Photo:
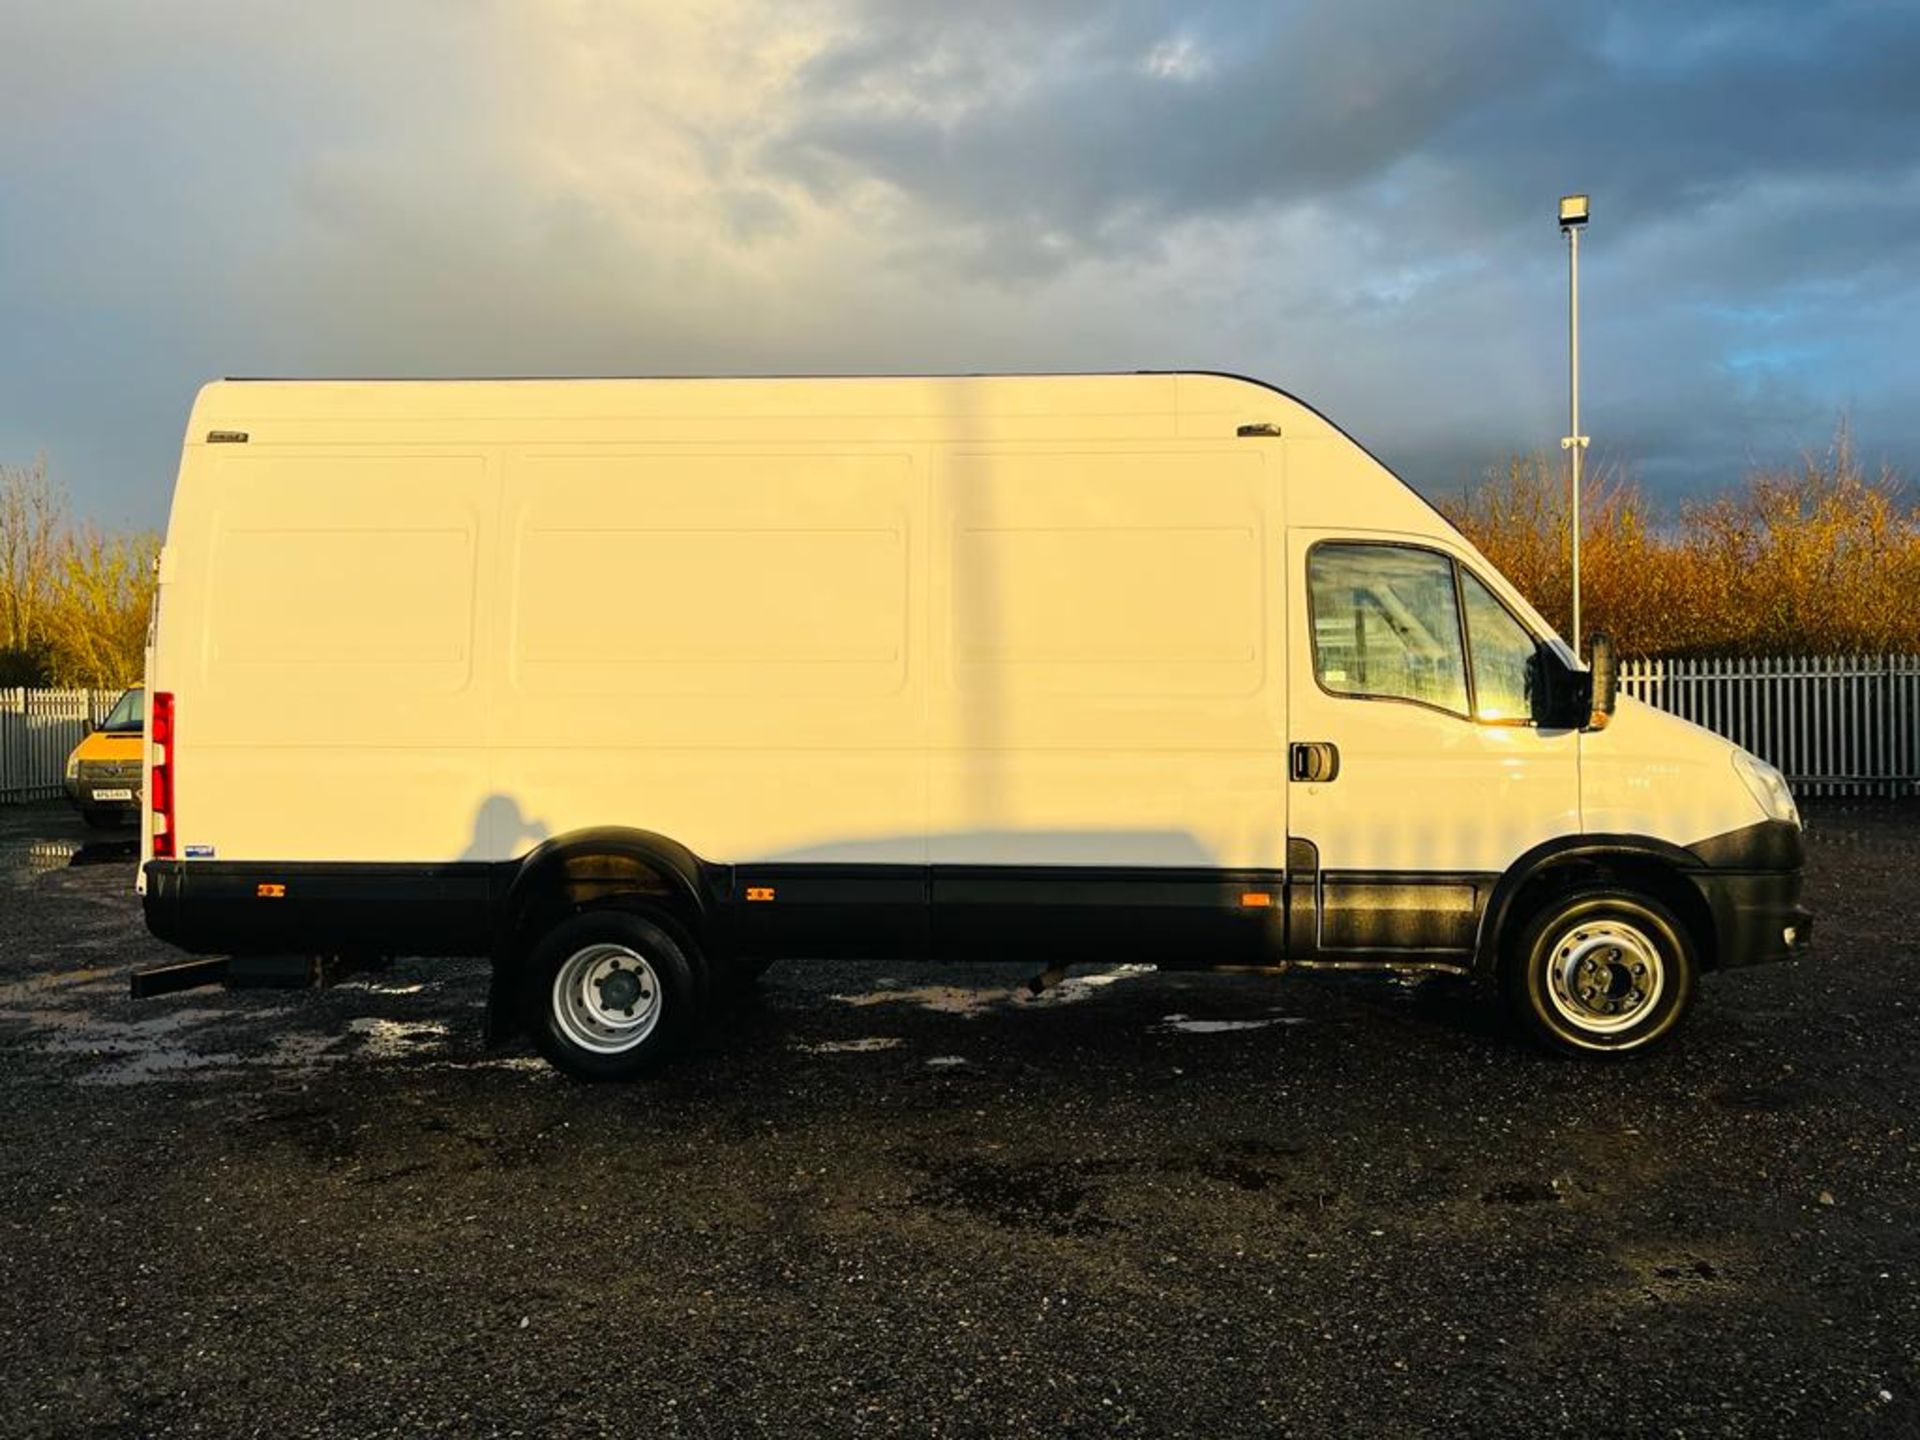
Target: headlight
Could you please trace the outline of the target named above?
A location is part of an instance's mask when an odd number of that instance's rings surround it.
[[[78,756],[75,754],[70,756],[66,764],[65,775],[66,780],[70,782],[75,781],[78,776],[80,762]]]
[[[1777,768],[1743,750],[1735,749],[1733,756],[1734,768],[1764,812],[1771,818],[1799,825],[1800,818],[1788,784]]]

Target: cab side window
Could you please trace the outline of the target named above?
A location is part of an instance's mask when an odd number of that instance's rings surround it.
[[[1528,723],[1534,716],[1537,641],[1473,573],[1463,567],[1460,571],[1469,638],[1475,719],[1495,723]]]
[[[1468,686],[1452,560],[1440,553],[1405,546],[1355,543],[1322,543],[1309,552],[1308,571],[1315,671],[1321,685],[1332,694],[1411,701],[1465,716],[1469,714]]]

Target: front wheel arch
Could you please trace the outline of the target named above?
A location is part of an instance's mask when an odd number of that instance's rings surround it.
[[[1481,979],[1496,979],[1519,938],[1544,907],[1579,889],[1607,889],[1650,897],[1669,909],[1682,925],[1700,970],[1712,969],[1718,952],[1716,919],[1706,897],[1692,876],[1699,863],[1681,849],[1654,840],[1597,837],[1569,842],[1550,842],[1521,857],[1497,883],[1482,918],[1475,958],[1475,972]]]

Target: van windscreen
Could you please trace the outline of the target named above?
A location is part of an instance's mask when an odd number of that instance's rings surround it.
[[[144,728],[144,691],[142,687],[133,687],[122,694],[99,728],[101,732],[111,734],[141,734]]]

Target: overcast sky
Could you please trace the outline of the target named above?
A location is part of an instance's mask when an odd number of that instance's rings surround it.
[[[228,0],[0,0],[0,461],[46,453],[83,513],[110,524],[162,522],[187,406],[200,381],[223,374],[595,374],[1210,368],[1259,375],[1320,406],[1424,490],[1451,491],[1500,453],[1555,443],[1565,428],[1565,252],[1552,218],[1560,192],[1591,189],[1596,217],[1583,245],[1584,429],[1668,499],[1728,484],[1748,464],[1823,446],[1844,411],[1865,454],[1920,471],[1920,4],[1357,0],[1315,5],[1084,0]]]

